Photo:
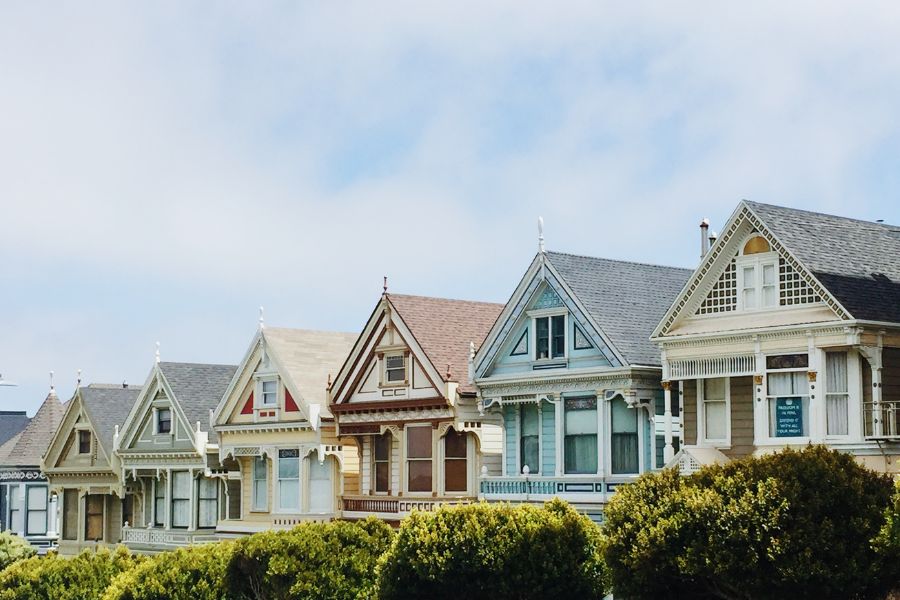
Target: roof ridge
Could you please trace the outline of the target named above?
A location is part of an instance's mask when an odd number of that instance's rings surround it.
[[[900,230],[900,225],[895,225],[887,223],[880,223],[876,221],[872,221],[817,211],[791,207],[768,203],[753,201],[745,199],[741,201],[751,207],[758,206],[779,209],[794,212],[826,217],[841,220],[848,221],[854,223],[861,223],[893,230]]]
[[[505,306],[505,304],[500,302],[495,302],[475,300],[470,300],[455,298],[450,298],[409,294],[405,294],[385,293],[389,298],[393,297],[408,298],[454,302],[476,304],[489,305],[487,306],[500,305]]]
[[[567,252],[554,251],[548,250],[545,254],[553,254],[578,258],[584,258],[594,260],[598,260],[612,263],[633,265],[668,269],[689,272],[693,272],[694,268],[679,267],[627,260],[613,259],[602,257],[590,256],[582,254],[578,254]]]

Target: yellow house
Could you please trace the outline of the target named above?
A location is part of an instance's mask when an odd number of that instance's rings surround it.
[[[331,374],[337,372],[356,339],[356,334],[260,327],[213,416],[228,495],[229,509],[218,523],[217,532],[224,534],[240,534],[276,528],[289,528],[303,521],[332,519],[337,513],[337,499],[344,485],[355,491],[357,466],[355,451],[346,456],[335,434],[334,421],[327,404],[327,388]],[[346,480],[340,477],[342,470],[349,471]]]

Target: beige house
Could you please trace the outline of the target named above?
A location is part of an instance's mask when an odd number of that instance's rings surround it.
[[[66,405],[66,411],[43,459],[42,470],[48,479],[50,492],[57,497],[60,523],[59,550],[60,554],[76,554],[83,549],[102,544],[116,544],[121,541],[122,527],[126,522],[133,523],[133,494],[126,495],[118,456],[114,451],[116,437],[142,388],[124,385],[91,384],[77,389],[73,397]]]
[[[689,472],[707,463],[817,442],[854,454],[863,463],[876,470],[897,473],[900,456],[900,227],[851,219],[744,201],[740,203],[697,269],[652,336],[662,350],[663,377],[667,398],[677,394],[681,408],[684,446],[672,462]],[[666,440],[673,439],[670,425]]]
[[[470,360],[502,310],[504,305],[384,293],[331,388],[331,406],[342,441],[355,447],[360,465],[358,491],[353,480],[347,480],[342,498],[342,516],[351,520],[372,515],[395,522],[414,509],[429,510],[442,503],[470,502],[478,497],[478,476],[483,466],[487,473],[500,474],[501,432],[499,417],[480,414],[474,385],[470,381]]]
[[[228,495],[229,509],[218,523],[218,533],[233,534],[292,527],[303,521],[332,519],[338,514],[337,499],[344,485],[355,492],[357,484],[354,475],[358,470],[355,450],[346,456],[335,434],[334,422],[327,404],[327,387],[330,375],[337,372],[357,337],[353,334],[260,327],[213,416]],[[341,470],[348,472],[342,480]]]

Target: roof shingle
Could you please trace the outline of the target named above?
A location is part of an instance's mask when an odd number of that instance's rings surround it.
[[[113,440],[116,426],[122,426],[142,389],[138,386],[126,386],[111,384],[91,384],[80,388],[79,393],[84,407],[94,427],[96,435],[107,456],[111,456],[113,449]]]
[[[193,363],[159,362],[159,368],[173,392],[192,429],[200,422],[202,431],[208,431],[209,441],[213,442],[217,439],[216,434],[209,424],[209,410],[215,409],[229,385],[237,369],[236,365],[199,364]]]
[[[39,466],[42,458],[48,447],[64,415],[65,410],[64,405],[52,389],[43,403],[26,427],[20,434],[15,444],[9,444],[7,455],[0,458],[5,466],[17,466],[21,467],[34,466]]]
[[[25,429],[30,420],[27,416],[25,411],[0,411],[0,447],[13,437]]]

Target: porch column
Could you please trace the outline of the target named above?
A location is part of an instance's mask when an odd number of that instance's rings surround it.
[[[173,493],[172,484],[172,469],[166,469],[166,487],[165,502],[166,506],[165,513],[165,519],[164,528],[167,530],[171,529],[172,519],[172,491]]]
[[[48,486],[48,518],[47,537],[57,537],[60,532],[58,531],[59,515],[59,503],[58,501],[59,493],[55,491],[51,494]]]
[[[872,412],[873,432],[876,437],[880,437],[884,434],[883,421],[884,414],[881,405],[883,399],[882,376],[882,349],[880,345],[875,349],[874,356],[874,360],[871,365],[872,379],[872,405],[873,403]]]
[[[662,385],[664,392],[664,424],[665,428],[664,433],[664,463],[667,464],[674,458],[673,433],[673,423],[671,407],[671,381],[663,381]]]
[[[189,525],[188,530],[193,531],[197,529],[198,497],[198,493],[199,479],[195,477],[195,471],[192,469],[188,470],[191,484],[190,499],[189,505],[191,511],[189,519]]]
[[[564,412],[564,398],[560,395],[556,395],[554,407],[555,409],[556,447],[555,474],[558,477],[564,475],[564,437],[565,433]]]

